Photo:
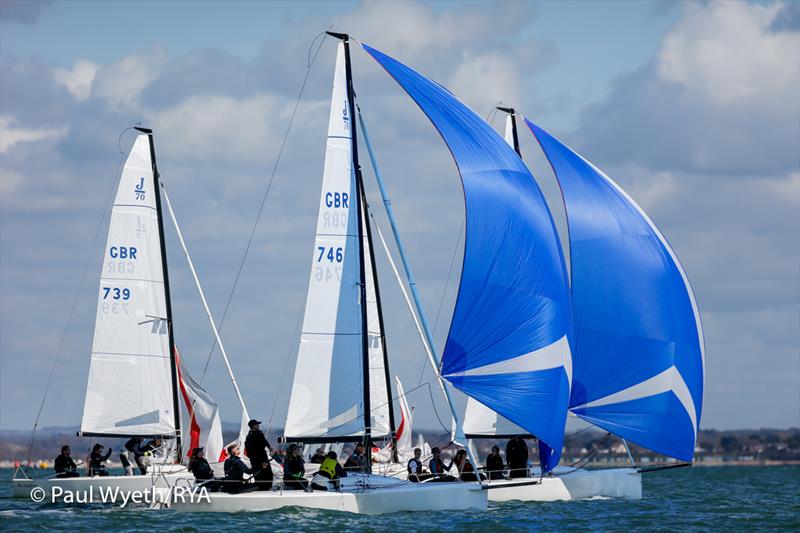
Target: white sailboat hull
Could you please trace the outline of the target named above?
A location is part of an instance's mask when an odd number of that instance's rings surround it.
[[[512,501],[563,501],[585,499],[596,497],[620,498],[637,500],[642,498],[641,475],[635,468],[615,468],[611,469],[589,470],[580,469],[568,471],[570,469],[558,469],[553,477],[543,477],[540,483],[533,484],[539,478],[519,478],[511,480],[496,480],[488,481],[489,500],[497,502]],[[529,484],[522,484],[527,480]]]
[[[54,489],[60,489],[55,493],[61,502],[66,494],[74,495],[75,501],[85,502],[91,496],[91,500],[97,503],[109,503],[120,501],[125,493],[142,493],[155,489],[166,489],[171,486],[179,485],[188,487],[194,480],[194,476],[183,467],[176,471],[164,471],[152,474],[127,476],[116,476],[61,478],[45,478],[39,479],[17,478],[12,480],[13,495],[17,498],[33,498],[32,491],[37,488],[43,489],[44,493],[40,491],[36,494],[38,501],[51,502]],[[103,502],[104,494],[111,494],[111,498]]]
[[[169,507],[182,512],[228,512],[267,511],[290,507],[299,507],[373,515],[407,511],[433,511],[486,510],[488,505],[487,492],[475,483],[414,483],[381,476],[349,475],[339,492],[325,491],[278,490],[238,494],[208,493],[207,498],[196,498],[192,502],[188,497],[181,501],[172,501]]]
[[[488,486],[489,501],[563,501],[585,499],[596,497],[620,498],[637,500],[642,498],[641,474],[635,468],[615,468],[591,470],[556,467],[552,477],[541,478],[541,483],[532,484],[539,481],[538,474],[535,470],[533,477],[485,481]],[[375,465],[374,469],[384,475],[406,480],[407,472],[405,465],[394,463],[383,465]]]

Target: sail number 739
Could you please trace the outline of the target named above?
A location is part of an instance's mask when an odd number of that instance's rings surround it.
[[[107,287],[103,287],[103,299],[124,300],[129,300],[131,295],[130,288]]]
[[[317,258],[317,262],[323,262],[324,259],[331,263],[341,263],[343,260],[343,247],[332,247],[318,246],[317,249],[319,253]]]

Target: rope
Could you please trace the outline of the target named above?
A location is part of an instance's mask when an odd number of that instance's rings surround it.
[[[299,91],[294,107],[277,156],[254,222],[231,289],[223,313],[219,322],[218,330],[221,331],[231,304],[232,299],[234,295],[250,248],[267,200],[283,154],[304,91],[314,64],[326,37],[325,31],[315,36],[309,48],[307,70]],[[206,375],[213,352],[217,345],[215,338],[206,361],[200,381],[201,386]],[[319,45],[312,56],[311,51],[319,36],[322,35]]]
[[[461,239],[465,226],[465,220],[463,220],[458,235],[455,248],[452,255],[448,275],[442,293],[434,321],[432,335],[435,335],[438,326],[440,315],[452,275],[454,271],[455,262]],[[428,365],[423,364],[418,382],[418,384],[422,383],[423,378]]]
[[[95,234],[87,258],[78,288],[75,293],[65,326],[59,342],[54,362],[49,375],[41,403],[39,407],[32,432],[25,463],[29,463],[35,441],[36,433],[42,412],[52,384],[55,372],[58,367],[63,348],[80,296],[97,242],[99,238],[112,196],[118,182],[118,180],[112,180]],[[118,176],[125,159],[125,155],[121,147],[121,139],[123,135],[134,127],[128,127],[121,132],[118,138],[118,146],[120,153],[120,158],[113,176]]]
[[[272,409],[268,418],[266,435],[269,435],[274,415],[278,400],[283,389],[285,376],[292,353],[296,343],[293,340],[290,344],[288,352],[284,362],[278,389],[276,391],[272,404]],[[304,313],[304,309],[302,309],[298,316],[293,334],[291,338],[296,340]]]

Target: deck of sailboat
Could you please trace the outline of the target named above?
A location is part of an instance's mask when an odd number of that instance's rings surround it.
[[[371,515],[407,511],[425,511],[486,510],[488,504],[487,491],[475,483],[413,483],[395,478],[375,475],[355,474],[342,479],[341,491],[322,491],[282,490],[247,492],[238,494],[218,493],[208,493],[208,498],[186,498],[171,503],[170,507],[178,511],[189,512],[226,512],[267,511],[290,507],[297,507],[339,511]]]

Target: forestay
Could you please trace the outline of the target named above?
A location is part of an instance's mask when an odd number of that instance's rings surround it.
[[[571,334],[571,314],[565,266],[553,221],[540,191],[520,158],[491,127],[444,88],[373,48],[363,45],[366,51],[376,59],[412,97],[433,123],[448,145],[461,174],[466,204],[466,238],[461,281],[454,314],[443,356],[442,375],[459,389],[534,434],[560,452],[562,444],[571,379],[571,358],[568,338]],[[546,467],[550,468],[559,462],[557,452]]]
[[[124,166],[112,211],[100,282],[90,369],[81,428],[81,433],[128,436],[175,435],[172,379],[165,290],[159,235],[151,149],[147,135],[138,135]]]
[[[526,121],[550,161],[562,190],[568,219],[575,329],[573,384],[570,405],[572,411],[583,418],[620,436],[654,451],[687,461],[692,460],[702,407],[704,371],[704,346],[699,314],[689,282],[674,252],[663,236],[643,211],[615,182],[575,152],[530,122]]]
[[[339,44],[333,86],[322,189],[305,313],[285,431],[289,438],[341,437],[363,435],[364,419],[362,396],[357,392],[363,390],[362,367],[362,321],[360,295],[360,262],[358,240],[357,194],[352,164],[351,143],[352,114],[347,101],[344,45]],[[370,337],[370,354],[371,402],[383,408],[373,411],[374,437],[388,434],[388,404],[383,366],[381,340],[371,272],[367,271],[368,316]],[[370,259],[367,255],[365,263],[369,266]]]

